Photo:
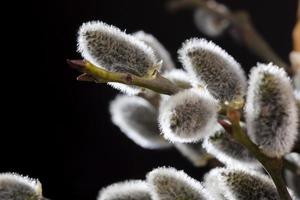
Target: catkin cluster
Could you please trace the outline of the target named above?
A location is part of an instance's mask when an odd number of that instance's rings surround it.
[[[237,108],[242,115],[240,123],[241,129],[265,156],[272,158],[281,158],[290,152],[299,137],[298,126],[299,92],[294,90],[290,79],[285,71],[272,63],[266,64],[259,63],[251,70],[248,81],[242,67],[236,60],[223,49],[211,41],[201,38],[193,38],[184,42],[178,52],[178,57],[183,69],[176,69],[175,65],[166,49],[154,36],[142,31],[131,34],[127,34],[114,27],[101,22],[84,23],[79,32],[78,43],[79,51],[85,59],[112,72],[128,73],[147,78],[155,66],[158,72],[179,88],[179,92],[169,96],[157,94],[147,95],[146,90],[136,87],[136,96],[129,96],[130,92],[123,90],[128,95],[119,96],[110,103],[110,111],[113,123],[120,128],[122,132],[137,144],[145,148],[158,149],[175,147],[180,152],[196,166],[202,166],[207,164],[209,158],[215,157],[227,167],[213,169],[205,176],[203,184],[182,172],[172,168],[158,168],[149,173],[145,181],[129,181],[115,184],[100,191],[99,200],[126,199],[181,200],[221,199],[228,200],[268,200],[280,200],[275,186],[271,179],[261,173],[262,167],[254,155],[234,138],[224,124],[231,125],[221,109],[233,105],[243,105]],[[229,24],[227,20],[221,20],[216,16],[209,15],[205,10],[197,10],[195,17],[196,23],[202,27],[204,32],[211,36],[217,36],[227,28]],[[289,172],[286,172],[287,182],[297,195],[298,189],[293,186],[299,181],[299,177],[291,178]],[[218,11],[225,13],[229,10],[216,4]],[[161,66],[155,65],[161,61]]]

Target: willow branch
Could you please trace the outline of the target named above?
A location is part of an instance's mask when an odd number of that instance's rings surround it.
[[[83,81],[87,81],[91,82],[100,83],[114,82],[121,83],[128,85],[133,85],[148,89],[149,89],[160,94],[172,95],[175,94],[181,90],[186,89],[186,85],[181,87],[181,85],[177,85],[166,78],[160,75],[157,71],[150,77],[142,77],[136,76],[132,74],[127,73],[111,72],[104,69],[96,66],[87,61],[79,60],[67,60],[69,66],[83,73],[83,74],[77,77],[77,80]],[[243,102],[232,102],[230,103],[220,105],[219,112],[220,115],[226,115],[226,109],[228,106],[233,107],[240,110],[243,106]],[[158,104],[157,99],[153,99],[153,103],[151,99],[151,103],[155,106],[159,105]],[[149,98],[142,94],[140,95],[144,98]]]
[[[99,83],[108,82],[115,82],[122,83],[128,85],[134,85],[149,89],[154,91],[158,93],[165,94],[169,95],[177,93],[177,92],[182,89],[178,87],[170,81],[162,76],[156,71],[151,77],[142,77],[136,76],[132,74],[127,73],[111,72],[96,66],[87,61],[75,60],[68,60],[69,65],[74,68],[88,75],[84,76],[88,76],[95,82],[101,82]]]
[[[174,0],[169,2],[168,6],[170,10],[175,11],[184,8],[190,8],[199,7],[205,10],[212,15],[221,19],[226,19],[231,25],[230,31],[233,38],[237,39],[241,42],[250,50],[256,55],[260,57],[263,61],[272,62],[279,66],[283,68],[290,74],[293,74],[290,68],[283,59],[278,56],[277,54],[271,47],[258,32],[251,21],[249,14],[245,11],[229,12],[231,11],[225,13],[220,11],[216,9],[214,5],[210,3],[210,0]]]
[[[249,150],[257,159],[262,165],[268,174],[269,174],[273,181],[276,187],[281,200],[292,200],[292,199],[287,189],[286,185],[282,176],[283,163],[284,163],[282,158],[272,158],[267,156],[261,152],[257,145],[253,143],[243,130],[240,125],[240,111],[232,110],[229,109],[227,115],[232,125],[232,135],[236,141],[237,141]]]

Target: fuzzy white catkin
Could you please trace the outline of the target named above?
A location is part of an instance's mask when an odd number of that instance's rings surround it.
[[[145,181],[137,180],[129,180],[131,181],[126,181],[113,184],[107,187],[102,189],[99,193],[97,200],[151,200],[150,191],[149,187]]]
[[[197,84],[193,82],[193,81],[187,72],[181,69],[173,69],[164,73],[163,76],[170,80],[172,82],[179,86],[179,87],[184,88],[190,88],[191,86]]]
[[[247,128],[247,132],[251,140],[258,145],[262,152],[271,157],[280,157],[289,152],[292,148],[295,142],[298,133],[297,130],[297,123],[298,119],[297,108],[290,80],[284,70],[272,64],[259,64],[251,70],[246,104],[245,107],[245,113]]]
[[[197,88],[193,88],[191,89],[183,90],[163,101],[160,106],[159,117],[159,122],[162,133],[164,137],[168,140],[172,142],[176,142],[187,143],[196,142],[208,135],[214,131],[214,126],[216,122],[218,107],[218,101],[213,98],[208,91],[204,88],[199,89]]]
[[[163,72],[163,76],[181,88],[190,88],[193,86],[197,87],[196,86],[196,83],[194,82],[186,71],[182,69],[173,69],[171,70],[164,73]],[[167,95],[161,94],[161,104],[171,96]]]
[[[270,178],[265,175],[258,173],[253,170],[240,169],[236,168],[215,168],[205,175],[205,186],[210,194],[216,199],[221,200],[280,200],[277,190],[274,184]],[[297,200],[293,195],[292,200]]]
[[[84,23],[80,28],[78,34],[78,50],[86,60],[90,61],[90,62],[99,67],[105,68],[106,70],[114,72],[125,72],[133,74],[139,76],[144,76],[148,74],[150,68],[157,64],[157,60],[152,49],[144,43],[132,36],[123,32],[118,28],[99,21],[91,21],[93,22]]]
[[[114,89],[118,90],[123,93],[128,95],[131,96],[137,95],[142,91],[140,87],[132,85],[128,85],[120,83],[114,82],[108,82],[107,84],[114,88]]]
[[[187,72],[198,81],[203,83],[207,85],[207,89],[211,92],[214,97],[224,102],[238,99],[239,100],[245,95],[246,89],[246,78],[244,72],[241,67],[240,64],[235,61],[234,58],[221,48],[212,42],[202,39],[193,38],[183,43],[182,48],[178,51],[180,60]]]
[[[286,182],[288,187],[293,190],[296,196],[300,199],[300,175],[296,175],[295,173],[288,170],[285,170],[285,176]],[[300,173],[300,154],[298,153],[293,152],[293,153],[288,154],[284,157],[298,167],[298,173]]]
[[[163,168],[157,168],[147,174],[147,179],[146,179],[150,187],[153,200],[207,200],[211,200],[210,196],[203,187],[198,181],[190,177],[185,173],[183,171],[179,171],[173,168],[161,167]]]
[[[118,28],[99,21],[93,21],[82,24],[78,32],[78,50],[84,58],[96,66],[114,72],[130,73],[139,76],[147,76],[153,72],[153,67],[157,65],[158,62],[152,49],[147,45],[133,36],[125,33]],[[140,91],[138,87],[130,86],[119,83],[108,83],[113,87],[131,95],[137,94]]]
[[[118,95],[110,104],[109,108],[111,116],[112,122],[121,129],[121,131],[129,137],[133,141],[137,144],[145,148],[151,149],[164,148],[168,147],[171,145],[160,135],[160,131],[158,127],[158,123],[157,119],[158,115],[157,110],[147,101],[141,97],[136,96],[132,96]]]
[[[174,143],[175,148],[185,157],[190,161],[191,161],[194,166],[201,167],[206,165],[208,160],[208,157],[210,157],[207,152],[203,147],[203,143],[202,141],[198,141],[200,142],[187,144],[183,143]]]
[[[144,42],[150,47],[153,49],[155,54],[157,58],[157,60],[162,60],[163,62],[162,66],[159,71],[163,73],[163,72],[168,71],[172,69],[175,69],[175,65],[172,59],[170,54],[167,50],[159,41],[159,40],[152,35],[143,31],[139,31],[135,33],[133,33],[133,36],[140,40]]]
[[[194,17],[195,24],[198,29],[205,34],[211,37],[217,37],[221,35],[229,25],[230,24],[228,20],[223,18],[218,17],[213,14],[210,12],[202,8],[197,8],[199,9],[195,10]],[[219,4],[215,4],[214,9],[215,7],[219,12],[226,13],[228,12],[228,9],[224,6]],[[214,2],[215,3],[214,1],[210,1],[210,2]]]
[[[42,198],[42,190],[40,182],[37,180],[32,179],[15,173],[1,173],[0,176],[0,199],[3,200],[28,200],[26,199],[35,200],[41,200]]]
[[[254,156],[244,147],[240,144],[235,141],[221,126],[217,124],[216,126],[218,127],[215,133],[206,137],[204,140],[203,145],[207,152],[214,156],[220,161],[226,165],[229,166],[238,166],[250,168],[257,168],[261,167],[261,166]]]

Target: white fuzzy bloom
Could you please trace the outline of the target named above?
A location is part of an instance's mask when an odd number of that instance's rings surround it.
[[[182,88],[188,88],[195,84],[187,72],[181,69],[173,69],[171,70],[166,72],[162,75],[177,85]]]
[[[144,42],[150,47],[153,49],[155,54],[157,58],[157,60],[162,60],[163,62],[162,66],[159,71],[163,73],[163,72],[168,71],[175,68],[175,65],[172,59],[170,54],[166,49],[159,41],[159,40],[152,35],[144,32],[145,31],[139,31],[135,33],[134,32],[133,36],[140,40]]]
[[[173,69],[171,70],[166,72],[162,75],[166,78],[181,88],[185,88],[187,89],[193,87],[197,87],[197,83],[194,81],[193,80],[185,70],[181,69]],[[161,104],[168,99],[169,99],[170,96],[168,95],[161,94]]]
[[[115,89],[119,90],[121,92],[130,96],[133,96],[138,94],[142,91],[140,87],[132,85],[128,85],[120,83],[114,82],[108,82],[110,83],[106,83]]]
[[[211,37],[216,37],[220,36],[229,25],[230,24],[228,20],[223,18],[218,17],[204,9],[199,7],[195,12],[194,15],[194,20],[197,28],[202,32],[207,35]],[[213,7],[219,11],[219,12],[226,13],[228,12],[228,9],[224,6],[220,4],[218,4]],[[214,2],[215,4],[214,0],[209,2]]]
[[[121,129],[121,131],[137,144],[145,148],[153,149],[169,147],[171,145],[165,140],[161,137],[160,132],[158,125],[157,119],[158,115],[157,110],[147,101],[141,97],[133,96],[118,95],[110,104],[109,109],[111,114],[112,122]]]
[[[251,168],[258,168],[262,166],[260,164],[253,155],[244,147],[233,139],[220,125],[215,125],[218,127],[217,131],[213,134],[209,136],[204,139],[203,146],[207,151],[209,153],[214,156],[220,161],[226,165],[229,166],[237,166]]]
[[[193,38],[183,43],[182,48],[178,51],[180,60],[187,72],[197,80],[207,85],[207,89],[211,92],[214,97],[219,99],[222,101],[231,101],[236,99],[240,100],[244,96],[246,88],[246,78],[240,64],[235,61],[228,53],[218,46],[212,42],[202,39]]]
[[[151,200],[150,191],[150,190],[146,182],[139,180],[129,180],[131,181],[126,181],[113,184],[107,187],[102,189],[99,193],[97,200]]]
[[[300,199],[300,175],[296,175],[296,174],[288,170],[285,170],[285,174],[286,182],[289,188],[291,188],[294,192],[296,196]],[[285,156],[285,158],[291,162],[298,167],[298,173],[300,173],[300,154],[298,153],[290,153]]]
[[[245,113],[247,125],[247,132],[252,141],[256,143],[265,154],[271,157],[280,157],[289,152],[292,148],[295,142],[298,133],[297,130],[297,123],[298,119],[297,108],[290,80],[284,70],[272,64],[257,64],[259,65],[251,70],[247,99],[245,107]]]
[[[216,124],[216,120],[218,108],[218,101],[213,98],[208,91],[204,88],[201,89],[195,88],[184,90],[179,92],[161,103],[159,115],[159,121],[160,127],[165,138],[173,142],[178,142],[185,143],[196,142],[208,135],[214,131],[214,125]]]
[[[26,199],[35,200],[41,200],[42,198],[42,190],[40,182],[36,180],[23,176],[13,173],[0,173],[0,199],[3,200],[28,200]]]
[[[208,173],[205,177],[205,186],[210,194],[216,199],[221,200],[280,200],[278,193],[274,184],[270,178],[264,175],[253,170],[240,169],[236,168],[215,168]]]
[[[202,141],[198,141],[200,142],[187,144],[183,143],[174,143],[174,145],[179,152],[189,160],[194,164],[192,165],[199,167],[204,166],[207,164],[208,158],[211,155],[208,155],[206,151],[203,147],[202,145],[203,145]]]
[[[158,168],[148,173],[147,177],[147,181],[150,187],[153,200],[208,200],[212,199],[200,183],[196,180],[190,177],[185,173],[183,171],[179,171],[173,168],[169,168],[161,167],[163,168]]]
[[[156,56],[151,48],[143,42],[113,26],[107,24],[99,21],[91,21],[93,22],[84,23],[80,28],[78,34],[78,50],[84,58],[96,66],[114,72],[130,73],[139,76],[147,76],[152,73],[155,66],[158,66]],[[108,83],[113,87],[129,95],[134,95],[140,92],[140,88],[136,86],[130,86],[119,83]]]
[[[139,76],[143,76],[148,75],[149,71],[153,66],[157,64],[157,60],[154,54],[153,50],[144,43],[132,36],[123,32],[118,28],[99,21],[95,21],[91,22],[85,23],[80,27],[78,34],[78,50],[86,60],[90,61],[90,62],[99,67],[105,68],[106,70],[114,72],[124,72],[133,74]]]

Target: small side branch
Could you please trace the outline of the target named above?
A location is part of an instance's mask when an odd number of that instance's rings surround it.
[[[291,68],[289,66],[285,61],[277,55],[277,54],[265,40],[258,32],[251,21],[250,17],[248,13],[244,11],[230,12],[230,11],[225,13],[218,10],[215,5],[211,3],[211,0],[171,0],[168,5],[168,7],[171,11],[175,11],[179,10],[183,8],[192,8],[199,7],[206,10],[207,12],[216,17],[222,19],[226,19],[231,25],[230,30],[231,36],[241,42],[250,50],[255,54],[265,61],[274,63],[280,67],[284,68],[289,74],[292,74]]]
[[[72,67],[81,72],[85,73],[84,77],[91,77],[87,80],[93,81],[98,83],[109,82],[115,82],[122,83],[128,85],[134,85],[149,89],[154,91],[158,93],[170,95],[175,94],[182,89],[178,87],[170,81],[162,76],[156,71],[154,73],[151,77],[148,78],[136,76],[132,74],[126,73],[110,72],[104,69],[98,67],[94,65],[87,61],[77,60],[67,60],[68,64]],[[78,76],[81,77],[83,76]]]
[[[184,89],[189,89],[185,87],[183,88],[170,81],[170,80],[162,76],[156,71],[154,73],[151,77],[142,77],[136,76],[132,74],[127,73],[111,72],[104,69],[96,66],[87,61],[79,60],[67,60],[67,62],[71,68],[84,73],[77,77],[77,80],[82,81],[86,81],[98,83],[116,82],[121,83],[128,85],[133,85],[148,89],[149,89],[160,94],[172,95]],[[244,106],[244,102],[239,100],[239,101],[226,102],[225,104],[221,104],[219,110],[219,115],[226,115],[226,109],[228,106],[233,107],[236,109],[240,109]]]

